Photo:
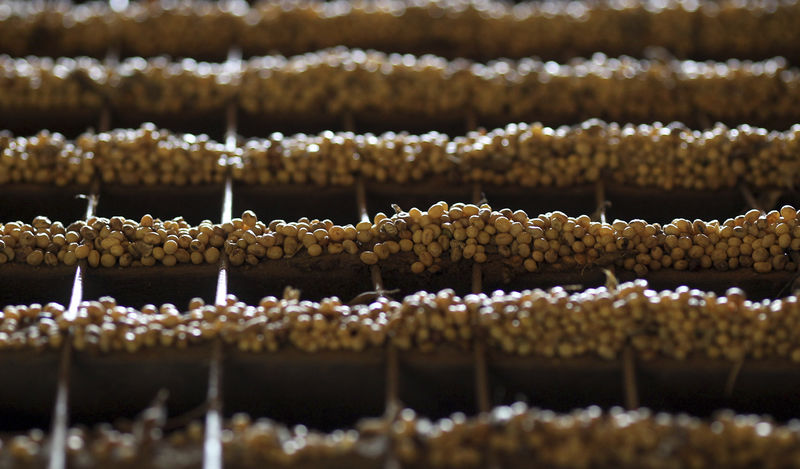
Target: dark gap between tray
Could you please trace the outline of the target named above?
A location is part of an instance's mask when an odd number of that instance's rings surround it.
[[[578,268],[569,271],[559,272],[550,271],[532,272],[513,270],[509,267],[499,262],[491,262],[482,265],[483,273],[483,292],[490,293],[496,290],[511,291],[518,291],[534,289],[548,289],[559,286],[569,290],[578,291],[605,285],[606,281],[605,274],[597,268],[583,270]]]
[[[789,362],[769,363],[746,361],[739,373],[730,396],[725,396],[726,384],[735,364],[724,360],[697,359],[685,361],[655,360],[637,364],[638,391],[641,405],[657,411],[683,412],[702,417],[712,416],[717,410],[732,409],[738,413],[770,415],[780,422],[800,417],[800,376],[797,372],[797,365]]]
[[[38,303],[43,305],[50,302],[57,302],[66,307],[72,291],[76,270],[76,266],[45,266],[33,267],[26,264],[5,264],[0,267],[0,308],[11,304],[16,305]]]
[[[729,402],[731,408],[744,413],[751,413],[768,414],[779,420],[787,420],[800,418],[800,375],[797,363],[781,362],[764,366],[756,361],[745,361],[734,384]]]
[[[49,350],[38,352],[24,350],[22,351],[3,351],[0,355],[0,373],[2,384],[0,388],[0,431],[24,430],[38,428],[46,431],[49,427],[56,395],[60,350]]]
[[[385,355],[381,350],[357,352],[331,351],[308,353],[291,349],[285,349],[277,352],[245,353],[232,350],[225,354],[223,373],[223,394],[225,414],[229,416],[238,412],[248,412],[253,418],[266,417],[290,425],[302,424],[314,429],[329,431],[339,428],[351,428],[360,418],[381,416],[384,410],[385,380]]]
[[[353,117],[353,123],[359,133],[367,133],[380,134],[389,132],[415,134],[422,134],[434,131],[452,136],[464,135],[468,129],[465,126],[465,115],[461,112],[438,112],[433,116],[420,113],[396,112],[385,113],[369,112],[358,112]]]
[[[664,290],[674,290],[682,285],[708,292],[714,292],[722,296],[729,288],[737,287],[743,290],[751,300],[759,300],[789,295],[793,292],[786,285],[794,279],[795,273],[786,271],[763,273],[758,273],[751,269],[742,269],[724,272],[712,270],[690,271],[662,270],[648,273],[644,278],[648,281],[649,288],[659,291]],[[634,272],[624,271],[617,271],[616,276],[619,281],[630,281],[636,278]]]
[[[778,200],[776,207],[769,207],[778,209],[784,205],[791,205],[796,208],[800,208],[800,191],[785,191]]]
[[[696,109],[678,114],[664,115],[659,108],[646,113],[634,111],[630,109],[623,112],[614,107],[606,107],[600,112],[589,110],[584,108],[569,110],[543,109],[539,107],[519,110],[511,113],[495,113],[476,116],[477,126],[488,129],[503,128],[510,122],[539,122],[548,127],[573,126],[578,123],[593,119],[611,123],[618,123],[651,125],[656,121],[679,121],[690,129],[708,129],[717,122],[732,129],[744,124],[770,129],[787,129],[798,122],[797,114],[776,115],[772,113],[764,113],[760,115],[739,115],[721,118],[722,113],[714,112],[701,113]],[[566,55],[562,63],[568,62],[575,55]],[[610,54],[609,57],[615,57],[620,54]],[[657,88],[662,89],[660,83]],[[726,56],[723,60],[730,59]],[[630,97],[624,99],[636,99]]]
[[[398,113],[380,113],[360,112],[353,115],[352,119],[348,119],[344,115],[320,112],[315,114],[293,114],[284,112],[276,113],[251,113],[240,109],[238,116],[238,133],[244,136],[266,136],[273,132],[280,132],[286,135],[301,133],[308,134],[318,134],[324,131],[351,131],[356,130],[360,133],[370,133],[379,134],[387,132],[418,134],[436,131],[453,136],[465,134],[464,117],[460,114],[428,116],[420,114]]]
[[[435,419],[447,417],[456,412],[462,412],[468,415],[474,415],[477,411],[474,356],[473,351],[446,349],[442,349],[431,353],[426,353],[415,351],[400,351],[398,359],[398,397],[404,406],[412,408],[420,415]]]
[[[633,188],[610,184],[606,186],[606,199],[610,202],[610,206],[606,209],[607,220],[611,221],[615,219],[629,220],[636,219],[642,219],[650,223],[656,223],[667,224],[676,218],[710,220],[717,219],[721,221],[745,213],[748,207],[746,202],[739,188],[717,191],[694,191],[682,189],[667,191],[650,188]]]
[[[471,196],[471,187],[467,185],[459,185],[442,181],[440,184],[431,183],[419,184],[410,183],[406,184],[366,182],[365,188],[368,213],[373,216],[380,211],[390,217],[395,213],[391,204],[395,204],[407,212],[412,206],[424,211],[436,203],[443,200],[451,205],[457,202],[469,203]]]
[[[435,292],[445,289],[453,289],[457,295],[463,296],[471,293],[472,283],[472,261],[462,259],[456,263],[449,262],[449,260],[442,262],[440,271],[433,273],[426,271],[417,275],[411,272],[411,264],[416,260],[416,256],[411,253],[405,253],[395,260],[390,259],[393,265],[385,267],[381,263],[381,271],[384,287],[391,292],[393,297],[401,299],[405,296],[421,291]]]
[[[554,211],[560,211],[570,216],[591,215],[597,207],[594,185],[565,188],[537,188],[501,187],[488,185],[483,187],[483,192],[488,203],[495,209],[508,208],[512,210],[522,209],[531,217],[535,217],[541,214]]]
[[[100,118],[101,109],[50,109],[46,110],[36,109],[1,109],[0,114],[0,129],[7,130],[18,136],[32,136],[44,129],[54,132],[62,133],[65,137],[73,139],[85,132],[89,128],[94,128]]]
[[[368,266],[362,263],[357,256],[341,255],[326,255],[315,258],[267,260],[256,266],[246,265],[228,269],[228,291],[249,304],[257,304],[264,296],[274,296],[281,299],[286,287],[300,289],[302,299],[315,300],[335,296],[344,302],[348,302],[358,295],[369,289],[370,277]]]
[[[164,128],[176,133],[206,134],[212,139],[222,143],[225,137],[226,121],[224,107],[216,110],[201,111],[189,110],[176,114],[170,114],[150,113],[128,109],[119,109],[115,108],[112,112],[111,119],[115,128],[139,128],[143,123],[152,122],[159,128]]]
[[[210,348],[197,346],[184,349],[174,347],[144,350],[131,354],[124,352],[116,352],[106,355],[96,353],[74,351],[70,373],[70,422],[87,424],[113,421],[118,418],[134,418],[150,405],[161,389],[165,389],[170,393],[166,403],[169,417],[179,416],[195,409],[205,403],[208,377]]]
[[[708,292],[723,294],[731,287],[741,288],[751,300],[756,300],[785,296],[792,293],[787,284],[794,279],[795,272],[782,271],[763,274],[750,269],[740,269],[724,272],[714,270],[680,271],[666,269],[648,272],[643,278],[648,282],[650,290],[674,290],[682,285]],[[490,262],[483,265],[483,291],[489,293],[496,290],[515,291],[538,288],[547,289],[559,286],[571,291],[578,291],[607,284],[606,277],[601,268],[567,270],[558,272],[552,271],[522,272],[499,262]],[[633,281],[638,278],[634,272],[616,269],[615,276],[619,282]]]
[[[287,136],[299,133],[310,135],[317,134],[327,130],[334,131],[344,131],[342,116],[325,113],[318,113],[314,115],[295,115],[286,113],[274,114],[252,114],[241,109],[241,106],[237,106],[237,133],[245,137],[265,137],[275,132],[280,132]]]
[[[223,184],[215,185],[189,186],[181,187],[149,186],[125,186],[109,184],[104,184],[101,188],[97,211],[97,215],[103,217],[122,216],[139,221],[145,213],[164,220],[181,216],[192,225],[196,225],[205,220],[219,222],[224,192]]]
[[[111,296],[121,305],[139,308],[149,303],[159,306],[164,303],[171,303],[185,311],[191,298],[200,297],[208,303],[213,303],[217,282],[218,269],[216,265],[200,264],[202,265],[181,265],[170,267],[163,266],[143,267],[109,267],[87,268],[84,275],[84,285],[83,298],[87,300],[95,300],[103,296]]]
[[[134,57],[143,57],[147,58],[168,55],[172,62],[180,62],[184,59],[191,59],[198,62],[221,63],[225,62],[228,57],[229,47],[221,45],[215,36],[208,39],[219,49],[215,52],[201,51],[187,49],[183,50],[172,48],[167,49],[159,48],[157,52],[148,54],[142,54],[141,50],[137,50],[122,41],[119,47],[119,59],[123,60]],[[72,0],[73,3],[84,3],[95,0],[82,0],[78,1]],[[98,57],[103,58],[103,54]]]
[[[619,361],[606,361],[586,359],[544,359],[528,357],[511,356],[495,351],[489,351],[487,359],[492,405],[507,405],[519,401],[527,402],[531,406],[563,412],[595,405],[605,408],[624,405],[623,372]]]
[[[0,187],[0,222],[19,221],[29,223],[37,216],[45,216],[54,221],[59,221],[67,225],[82,218],[86,211],[87,199],[81,195],[88,193],[88,188],[75,186],[58,187],[42,184],[11,184]]]
[[[288,222],[297,220],[303,217],[311,219],[329,219],[338,224],[355,224],[358,220],[356,211],[353,207],[357,207],[356,193],[354,187],[325,187],[299,184],[285,185],[254,186],[239,184],[234,184],[233,191],[233,216],[238,217],[246,210],[253,210],[261,220],[268,224],[270,220],[282,219]]]
[[[368,266],[360,261],[357,256],[343,255],[323,255],[318,257],[311,257],[268,260],[254,266],[246,265],[228,268],[228,293],[232,293],[241,300],[249,304],[256,304],[266,296],[282,297],[287,286],[300,290],[301,299],[318,301],[324,298],[335,296],[344,302],[348,302],[370,288],[370,276]]]

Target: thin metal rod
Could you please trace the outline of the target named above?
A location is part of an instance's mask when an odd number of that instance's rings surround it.
[[[734,363],[729,373],[726,383],[724,392],[724,396],[728,398],[732,397],[738,377],[739,376],[744,363],[744,358]]]
[[[345,113],[342,119],[343,123],[343,128],[345,131],[354,132],[355,130],[355,124],[353,116],[351,112],[346,112],[348,113]]]
[[[481,185],[479,182],[475,182],[472,187],[472,200],[474,204],[480,205],[484,197]]]
[[[221,469],[223,465],[222,442],[221,443],[222,423],[221,384],[222,370],[222,345],[220,341],[215,341],[213,347],[210,364],[207,400],[209,408],[206,414],[205,436],[203,450],[203,469]]]
[[[389,423],[394,421],[401,409],[401,404],[399,398],[399,374],[398,351],[392,342],[388,341],[385,351],[386,355],[385,367],[386,389],[383,418]],[[357,212],[361,221],[370,221],[366,200],[366,192],[363,179],[359,177],[356,181],[355,188],[356,192]],[[385,296],[385,289],[379,265],[375,264],[370,267],[371,289],[380,296]],[[392,439],[388,440],[382,466],[386,469],[399,469],[400,465],[395,453]],[[344,124],[346,128],[353,123],[346,120]]]
[[[83,298],[83,275],[85,267],[81,262],[77,266],[74,278],[69,304],[66,312],[67,318],[72,319],[77,316],[77,312],[80,304]]]
[[[227,275],[228,265],[226,256],[220,256],[215,302],[218,306],[225,304],[227,295]],[[220,217],[222,223],[227,223],[232,220],[233,194],[233,190],[232,177],[228,175],[225,182],[223,197],[222,210]],[[230,119],[235,119],[235,113],[228,112],[229,121],[227,127],[229,129],[225,132],[229,134],[227,145],[230,145],[230,134],[235,135],[235,120],[233,125],[231,125]],[[235,146],[235,139],[232,144]]]
[[[470,318],[476,335],[473,342],[474,346],[475,386],[477,410],[481,413],[485,413],[491,411],[490,389],[485,338],[477,326],[478,318],[474,315]],[[483,271],[480,264],[474,263],[472,267],[471,292],[477,294],[483,291]],[[480,182],[474,182],[472,189],[472,198],[474,203],[479,205],[485,199]],[[500,465],[495,454],[490,452],[487,462],[487,469],[498,469]],[[475,125],[473,114],[467,117],[468,130],[474,129]]]
[[[90,190],[90,194],[86,195],[87,205],[85,215],[85,220],[88,220],[97,214],[97,207],[99,202],[100,186],[99,180],[94,180]]]
[[[218,274],[216,295],[215,298],[215,305],[224,305],[226,301],[227,295],[227,261],[223,259],[221,262]]]
[[[65,469],[67,465],[66,446],[67,433],[69,424],[69,382],[72,354],[72,334],[68,333],[62,346],[59,362],[58,378],[51,430],[51,440],[48,465],[48,469]],[[83,297],[84,274],[86,267],[86,261],[81,259],[76,266],[69,302],[65,315],[70,319],[77,317],[78,310]],[[98,179],[93,179],[90,189],[90,193],[86,196],[87,204],[83,220],[88,220],[95,216],[99,200],[100,186]],[[111,116],[109,105],[105,103],[102,109],[98,124],[99,131],[106,131],[110,128]],[[118,51],[112,47],[107,54],[106,61],[112,61],[118,60]]]
[[[106,132],[110,130],[111,120],[111,112],[107,103],[101,110],[101,112],[98,127],[98,132]]]
[[[226,121],[225,144],[226,151],[235,151],[237,138],[237,118],[236,105],[232,103],[228,105],[226,112]]]
[[[482,289],[482,269],[480,268],[480,264],[475,263],[473,265],[471,281],[471,291],[476,294],[481,293]]]
[[[204,440],[203,463],[203,469],[221,469],[223,465],[222,445],[221,441],[222,425],[221,379],[222,371],[222,343],[217,339],[213,345],[212,354],[209,366],[209,379],[207,399],[208,407],[206,414],[206,422]],[[215,301],[216,305],[225,305],[227,298],[227,259],[224,255],[220,258]],[[227,211],[223,208],[222,218],[231,221],[229,206]],[[226,184],[226,200],[230,191],[230,184]]]
[[[489,395],[489,387],[488,368],[486,356],[486,352],[485,339],[482,335],[478,335],[474,343],[476,391],[477,404],[479,412],[487,412],[491,410],[491,403]],[[480,293],[481,287],[481,267],[477,264],[473,264],[473,293]],[[472,319],[477,322],[477,317]]]
[[[383,418],[389,423],[394,422],[401,410],[402,405],[399,399],[399,375],[398,352],[395,346],[390,342],[386,349],[386,390],[384,415]],[[397,457],[394,445],[394,439],[388,438],[383,461],[383,465],[384,469],[400,469],[401,465]]]
[[[471,132],[469,131],[477,130],[477,119],[475,113],[471,110],[467,115],[465,119],[466,133]]]
[[[227,152],[232,152],[236,150],[238,126],[238,113],[237,102],[234,98],[228,104],[226,108],[225,148]],[[230,73],[237,73],[241,70],[242,64],[242,53],[240,49],[236,48],[231,48],[228,53],[228,57],[224,65],[225,70]]]
[[[741,184],[738,187],[745,201],[750,208],[753,208],[765,213],[774,208],[782,195],[782,191],[778,190],[772,191],[762,194],[760,198],[756,198],[748,186]]]
[[[392,418],[399,410],[400,405],[399,400],[399,378],[398,355],[396,347],[390,343],[387,348],[386,388],[386,413]]]
[[[106,99],[101,110],[100,118],[98,124],[98,132],[108,132],[111,128],[111,118],[112,114],[110,104]],[[112,68],[118,66],[119,62],[119,49],[115,46],[111,46],[108,50],[104,59],[104,62],[107,67]]]
[[[385,412],[388,418],[394,418],[394,416],[399,410],[399,378],[397,350],[393,344],[389,341],[386,351],[386,383]],[[370,269],[372,288],[378,295],[384,296],[385,290],[379,266],[373,264]]]
[[[761,205],[756,199],[751,190],[745,184],[740,184],[739,187],[741,193],[747,204],[750,208],[756,209],[762,212],[765,212],[765,209]]]
[[[394,421],[401,409],[401,404],[399,398],[399,374],[398,351],[391,341],[388,341],[385,351],[385,372],[386,386],[383,418],[389,423]],[[362,178],[358,177],[355,184],[357,211],[360,221],[370,221],[367,205],[365,185]],[[383,468],[388,469],[399,469],[401,466],[396,456],[393,440],[389,437],[383,459]],[[370,267],[371,289],[380,296],[386,295],[379,265],[375,264]],[[345,116],[343,124],[346,130],[353,130],[352,116]]]
[[[67,433],[69,422],[69,411],[68,407],[69,393],[69,380],[71,361],[71,341],[67,340],[62,347],[59,365],[59,370],[57,390],[54,411],[54,416],[51,429],[51,437],[50,456],[48,464],[48,469],[63,469],[67,467],[66,446]]]
[[[593,218],[597,219],[602,223],[607,223],[606,212],[607,204],[605,186],[603,179],[601,178],[596,182],[595,187],[595,193],[596,211]]]
[[[96,215],[99,198],[101,183],[99,177],[95,177],[91,183],[90,194],[87,195],[87,207],[85,217],[86,220]],[[111,118],[112,114],[110,104],[107,100],[104,100],[98,122],[98,132],[108,132],[111,128]],[[107,65],[116,65],[119,60],[119,51],[114,46],[107,51],[105,61]]]
[[[365,185],[363,180],[360,176],[356,182],[355,188],[356,192],[356,197],[359,220],[362,221],[370,221],[366,200],[366,194]]]
[[[227,223],[231,221],[233,217],[233,186],[232,179],[230,175],[226,178],[223,196],[222,211],[220,218],[222,223]]]
[[[372,287],[374,291],[382,295],[384,291],[385,291],[379,266],[377,265],[372,265],[370,268],[371,279]]]
[[[231,47],[228,52],[225,65],[227,67],[240,67],[242,60],[242,50],[237,47]],[[232,71],[237,71],[236,69]]]
[[[209,366],[209,376],[207,396],[207,411],[205,417],[205,430],[203,452],[203,469],[223,469],[223,456],[221,436],[222,432],[222,394],[223,352],[221,340],[214,340]],[[226,151],[234,151],[236,147],[237,123],[237,111],[235,102],[230,102],[226,110],[225,137]],[[226,304],[228,291],[228,265],[226,256],[220,256],[215,304],[219,306]],[[226,178],[223,195],[222,211],[220,217],[221,223],[229,223],[233,217],[233,185],[230,174]],[[241,50],[231,48],[224,67],[233,69],[241,67]]]
[[[491,407],[489,395],[489,389],[488,368],[486,356],[485,338],[479,334],[475,337],[474,344],[475,376],[476,397],[478,410],[481,412],[488,412]],[[471,288],[473,293],[481,293],[482,289],[482,269],[480,264],[474,263],[472,267]],[[479,204],[483,198],[482,186],[477,181],[472,188],[472,198],[474,203]],[[472,317],[473,326],[477,325],[477,317]],[[476,326],[473,330],[479,330]]]
[[[387,347],[386,364],[386,377],[387,381],[386,396],[386,411],[387,415],[391,415],[398,410],[399,405],[398,398],[398,373],[397,352],[393,344],[390,342]],[[385,296],[385,289],[379,265],[375,264],[370,267],[371,285],[372,291],[376,292],[379,296]],[[369,216],[367,212],[365,192],[363,180],[359,178],[356,183],[358,211],[361,220],[369,220]]]
[[[107,51],[105,56],[104,61],[109,67],[115,67],[119,65],[120,51],[118,45],[112,45]]]
[[[237,109],[236,101],[231,101],[226,108],[225,148],[227,152],[234,152],[237,147],[237,134],[238,130]],[[229,173],[225,183],[221,219],[222,223],[230,222],[232,218],[233,196],[233,187],[231,175]],[[241,50],[233,48],[229,51],[228,58],[225,64],[226,67],[233,67],[237,68],[241,67]]]
[[[65,469],[67,465],[66,448],[67,433],[69,422],[69,382],[72,353],[72,336],[69,332],[61,349],[55,402],[51,427],[51,440],[48,469]],[[69,305],[65,314],[68,319],[72,319],[76,317],[83,295],[83,272],[85,268],[85,261],[81,261],[76,267]],[[87,212],[87,219],[93,214],[90,208]]]
[[[629,346],[624,349],[622,359],[625,406],[628,410],[638,409],[639,405],[639,401],[637,385],[634,350]]]

